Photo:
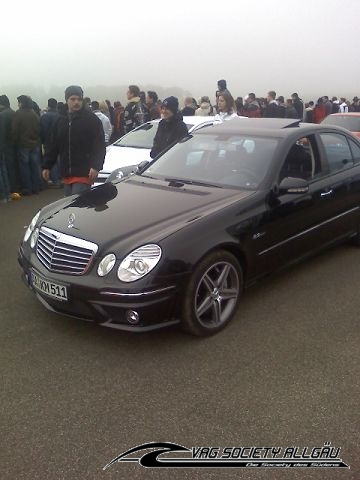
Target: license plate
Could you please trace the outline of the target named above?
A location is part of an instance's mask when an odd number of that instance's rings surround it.
[[[58,300],[63,301],[68,301],[68,294],[67,287],[54,282],[51,282],[39,276],[35,273],[31,271],[32,286],[38,291]]]

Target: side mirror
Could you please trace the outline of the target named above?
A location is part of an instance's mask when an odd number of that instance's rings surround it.
[[[141,162],[137,165],[137,166],[135,170],[135,173],[142,173],[143,170],[148,166],[150,162],[146,160]]]
[[[111,173],[107,178],[104,183],[110,183],[115,181],[119,181],[126,178],[132,174],[136,171],[137,167],[136,165],[132,165],[132,166],[121,167],[116,169],[113,171]]]
[[[304,179],[300,178],[289,177],[285,177],[281,182],[278,188],[278,193],[279,195],[286,194],[292,194],[307,193],[309,190],[309,186],[308,182]]]

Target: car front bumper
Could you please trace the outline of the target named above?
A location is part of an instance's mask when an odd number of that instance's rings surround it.
[[[19,263],[23,271],[22,276],[25,284],[33,291],[40,302],[49,310],[55,313],[94,322],[100,325],[116,329],[137,332],[152,330],[180,323],[176,315],[179,293],[176,282],[163,285],[159,287],[125,291],[112,285],[104,285],[98,288],[95,283],[97,279],[90,276],[74,276],[53,274],[47,270],[39,263],[33,266],[25,255],[22,247],[20,247],[18,258]],[[40,290],[34,286],[32,272],[42,279],[66,287],[68,294],[68,300],[60,300]]]

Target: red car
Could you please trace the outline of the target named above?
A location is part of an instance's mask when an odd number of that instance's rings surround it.
[[[327,125],[335,126],[339,126],[345,128],[359,138],[360,138],[360,112],[354,112],[352,113],[338,113],[329,115],[320,123]]]

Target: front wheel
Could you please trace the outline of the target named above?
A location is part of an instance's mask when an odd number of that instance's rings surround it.
[[[241,267],[235,256],[226,251],[218,251],[210,254],[202,260],[196,268],[187,287],[182,310],[182,325],[185,330],[190,333],[199,336],[207,336],[216,333],[225,327],[230,321],[234,315],[238,306],[243,286],[243,276]]]

